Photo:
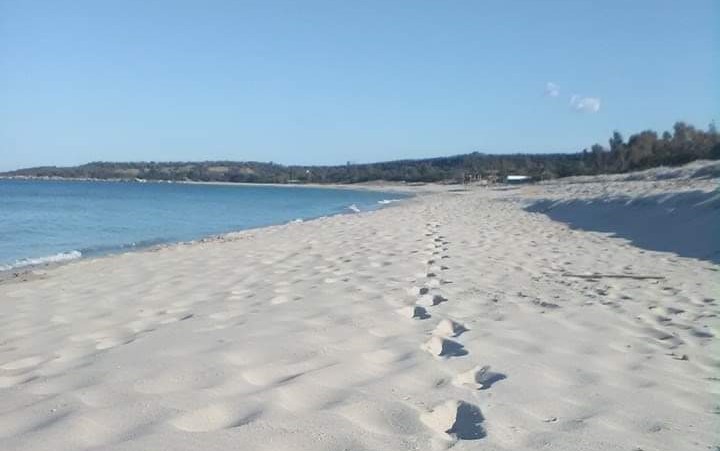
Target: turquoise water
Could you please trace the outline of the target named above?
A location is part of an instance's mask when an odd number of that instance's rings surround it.
[[[188,184],[60,181],[0,180],[0,270],[54,261],[60,261],[144,247],[157,244],[192,240],[210,235],[343,213],[376,209],[402,195],[368,191],[291,187],[199,185]]]

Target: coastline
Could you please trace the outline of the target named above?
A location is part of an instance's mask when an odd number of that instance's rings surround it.
[[[241,443],[250,450],[385,449],[389,450],[488,449],[676,449],[703,450],[714,443],[717,356],[719,263],[656,250],[604,231],[577,229],[550,216],[554,210],[528,211],[543,200],[574,211],[573,199],[606,199],[618,193],[645,203],[648,194],[677,194],[675,182],[619,183],[597,179],[591,184],[530,185],[504,189],[446,187],[375,211],[246,230],[196,242],[73,262],[47,271],[26,282],[0,284],[0,393],[11,408],[0,414],[0,437],[8,450],[40,450],[50,442],[59,450],[95,447],[114,450],[172,449],[229,449]],[[629,204],[622,214],[642,217],[646,211]],[[685,189],[704,189],[705,184],[687,180]]]
[[[62,259],[6,268],[0,267],[0,284],[16,281],[27,281],[38,277],[41,272],[87,260],[107,258],[128,253],[145,252],[155,252],[172,246],[184,246],[213,241],[223,241],[229,239],[234,235],[256,230],[288,225],[300,222],[310,222],[334,216],[363,214],[394,207],[404,202],[408,202],[416,196],[426,195],[442,189],[442,185],[431,185],[422,190],[411,187],[406,187],[394,190],[392,185],[375,184],[370,187],[356,187],[360,190],[403,194],[404,198],[398,199],[393,199],[389,202],[380,205],[372,210],[355,212],[350,210],[332,214],[293,220],[281,223],[235,230],[222,233],[205,235],[191,240],[171,241],[155,244],[136,246],[134,245],[92,254],[80,254],[80,251],[68,251],[67,253],[77,252],[80,256],[73,258]],[[278,184],[248,184],[230,183],[229,185],[269,186],[278,187],[285,187],[288,185]],[[345,189],[340,185],[304,186],[310,188]],[[224,183],[207,182],[191,183],[188,184],[213,185],[226,186]],[[94,182],[107,180],[94,180],[74,179],[70,181],[83,181]],[[65,182],[69,179],[57,179]]]
[[[0,180],[56,181],[85,182],[125,183],[142,184],[172,184],[195,185],[224,186],[255,187],[305,188],[359,190],[416,193],[418,187],[449,186],[452,184],[445,185],[434,183],[417,183],[409,184],[402,182],[376,181],[359,183],[337,184],[307,183],[266,183],[195,181],[187,180],[183,181],[159,180],[111,179],[77,178],[67,177],[45,177],[23,176],[0,176]]]

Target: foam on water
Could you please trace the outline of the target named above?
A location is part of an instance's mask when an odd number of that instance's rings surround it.
[[[35,258],[29,258],[17,260],[12,264],[4,265],[0,265],[0,271],[15,269],[31,266],[46,264],[63,262],[78,259],[82,257],[82,252],[74,250],[67,252],[63,252],[43,257]]]

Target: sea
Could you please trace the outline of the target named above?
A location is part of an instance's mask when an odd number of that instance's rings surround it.
[[[0,179],[0,271],[42,264],[139,249],[160,244],[189,241],[223,233],[341,214],[352,214],[382,208],[407,196],[400,194],[354,189],[337,189],[292,186],[228,185],[176,183],[34,180]]]

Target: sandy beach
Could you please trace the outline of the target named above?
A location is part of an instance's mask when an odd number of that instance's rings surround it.
[[[410,450],[663,450],[714,450],[718,447],[720,349],[718,345],[720,288],[718,171],[700,163],[675,173],[656,171],[642,175],[579,178],[543,184],[498,188],[443,186],[412,188],[420,195],[385,209],[235,233],[219,239],[75,262],[0,283],[0,444],[2,450]]]

